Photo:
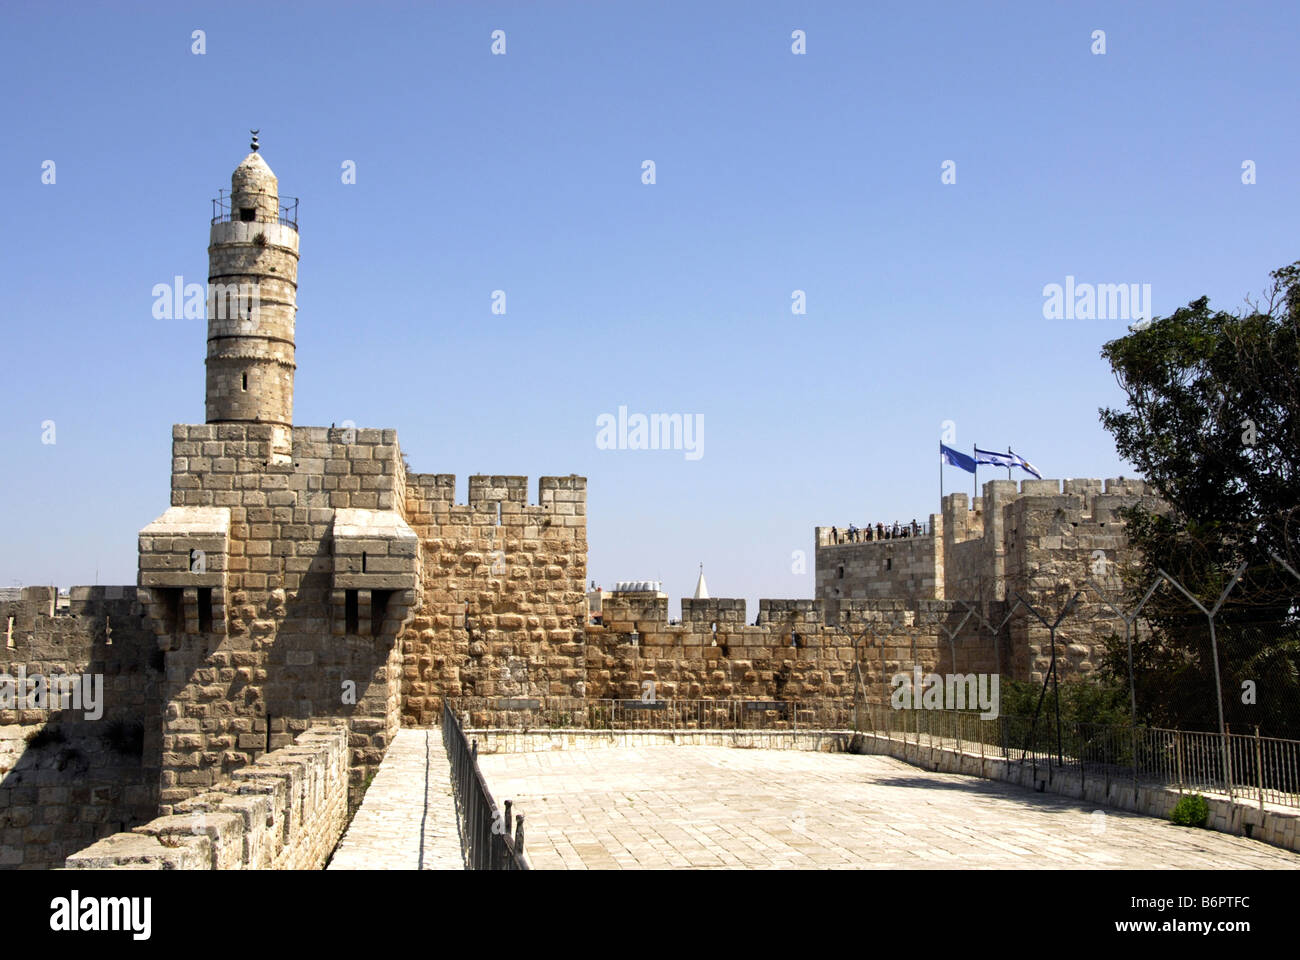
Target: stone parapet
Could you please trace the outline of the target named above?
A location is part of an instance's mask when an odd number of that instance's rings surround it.
[[[322,869],[343,833],[348,817],[349,750],[346,726],[340,722],[314,727],[299,736],[293,745],[269,752],[208,791],[176,805],[175,812],[125,832],[106,837],[68,857],[64,866],[70,869]]]

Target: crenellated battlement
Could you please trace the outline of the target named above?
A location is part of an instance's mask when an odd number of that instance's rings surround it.
[[[1137,498],[1157,496],[1143,479],[1117,478],[1026,479],[1020,482],[1003,480],[988,481],[983,486],[984,496],[971,499],[964,493],[951,493],[943,498],[941,506],[942,532],[953,531],[956,535],[949,538],[956,542],[983,537],[985,532],[984,519],[986,512],[1026,498],[1060,498],[1061,503],[1052,505],[1077,511],[1085,516],[1113,513],[1116,506],[1127,506]]]
[[[118,653],[127,658],[139,656],[139,648],[131,643],[141,631],[143,611],[135,586],[71,586],[66,607],[59,609],[57,588],[46,586],[23,587],[18,600],[0,601],[0,665],[38,660],[88,658],[96,648],[103,647],[106,656]],[[113,640],[116,632],[118,641],[115,652]]]
[[[586,696],[599,698],[644,696],[649,692],[656,697],[746,697],[788,699],[862,696],[869,702],[884,702],[890,675],[915,668],[949,670],[955,660],[963,671],[999,672],[999,648],[992,635],[971,628],[965,605],[942,601],[767,599],[760,600],[757,625],[745,624],[743,599],[682,600],[683,622],[666,624],[667,598],[649,596],[637,603],[629,594],[605,609],[604,625],[588,628],[585,647]],[[985,614],[1000,620],[1001,609],[989,606]]]
[[[960,491],[943,496],[940,513],[931,515],[927,536],[866,540],[861,533],[851,538],[840,528],[815,527],[817,597],[827,600],[900,597],[912,600],[956,598],[1004,599],[1007,589],[1008,557],[1014,555],[1018,569],[1031,569],[1023,554],[1028,549],[1043,562],[1059,551],[1058,561],[1085,545],[1092,551],[1108,551],[1118,557],[1126,549],[1119,511],[1146,499],[1154,508],[1160,501],[1143,479],[1121,478],[990,480],[982,484],[982,495],[972,498]]]
[[[814,636],[824,629],[836,630],[843,626],[874,620],[888,620],[909,625],[948,617],[954,606],[941,600],[871,599],[843,600],[804,599],[760,599],[758,616],[752,625],[747,620],[747,601],[742,598],[680,598],[681,620],[671,623],[668,618],[669,598],[662,595],[631,593],[605,594],[602,604],[602,625],[606,633],[675,633],[679,635],[742,635],[753,638],[772,637],[776,646],[788,645],[791,632]]]
[[[456,475],[406,473],[407,496],[435,508],[467,507],[472,510],[496,512],[499,504],[502,513],[517,513],[531,508],[551,512],[558,516],[585,516],[587,478],[576,475],[538,477],[536,503],[530,503],[528,497],[528,476],[510,476],[470,475],[468,487],[468,504],[457,503],[455,499]]]

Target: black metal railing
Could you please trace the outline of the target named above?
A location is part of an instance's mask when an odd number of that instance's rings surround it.
[[[259,202],[251,209],[252,215],[246,222],[264,222],[277,223],[298,230],[298,209],[299,199],[294,197],[280,197],[277,201],[278,214],[274,217],[264,212],[264,192],[258,191],[254,196],[259,198]],[[243,210],[237,212],[232,209],[232,197],[222,190],[217,198],[212,199],[213,209],[212,224],[245,221]]]
[[[530,730],[565,729],[624,731],[709,731],[754,730],[797,732],[801,730],[826,731],[851,731],[854,717],[852,701],[844,699],[664,699],[648,696],[624,699],[548,698],[460,698],[454,707],[467,713],[473,726],[488,729]]]
[[[477,741],[468,742],[460,723],[448,704],[443,704],[442,735],[451,770],[452,782],[466,867],[472,870],[529,870],[524,851],[524,816],[516,815],[512,830],[511,816],[512,802],[506,801],[503,808],[498,808],[485,782],[477,761]]]

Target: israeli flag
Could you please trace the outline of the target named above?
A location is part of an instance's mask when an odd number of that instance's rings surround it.
[[[1012,454],[1016,461],[1016,465],[1037,479],[1041,479],[1041,473],[1028,461],[1018,455]]]
[[[941,444],[940,449],[942,463],[953,466],[972,473],[976,473],[976,463],[973,458],[960,452]]]
[[[1012,455],[1007,453],[987,451],[975,448],[975,463],[980,464],[986,464],[1009,468],[1020,465]]]

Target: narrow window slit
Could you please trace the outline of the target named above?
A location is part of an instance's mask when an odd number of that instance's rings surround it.
[[[346,590],[345,607],[345,633],[355,636],[359,631],[359,613],[358,590]]]
[[[212,605],[212,587],[198,588],[197,597],[198,628],[200,633],[210,633],[212,629],[213,612]]]

